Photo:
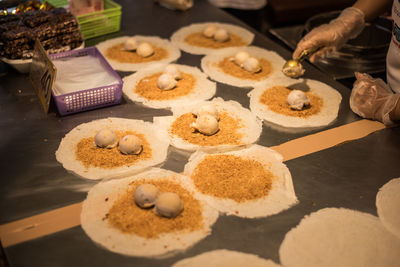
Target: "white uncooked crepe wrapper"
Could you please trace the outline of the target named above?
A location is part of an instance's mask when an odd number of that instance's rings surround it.
[[[195,85],[191,92],[187,95],[183,95],[173,99],[165,100],[149,100],[133,91],[141,80],[156,73],[163,72],[166,66],[167,65],[157,65],[137,72],[124,78],[123,92],[130,100],[141,103],[146,106],[153,108],[169,108],[178,105],[183,105],[189,103],[193,103],[209,99],[214,96],[216,89],[216,83],[208,80],[206,75],[197,68],[190,66],[175,64],[170,64],[177,68],[179,72],[190,74],[195,78]]]
[[[165,133],[169,136],[171,145],[177,148],[189,151],[194,151],[198,149],[205,151],[214,152],[230,150],[248,145],[256,142],[261,135],[262,127],[262,123],[250,110],[243,108],[237,101],[225,101],[221,98],[217,97],[209,101],[204,101],[193,104],[188,104],[181,106],[173,106],[172,108],[173,116],[154,117],[153,120],[155,124],[165,131]],[[242,145],[231,145],[201,146],[197,144],[193,144],[186,141],[176,135],[169,134],[169,130],[174,121],[185,113],[191,113],[197,110],[202,106],[210,103],[214,104],[218,112],[219,113],[223,111],[227,113],[234,118],[239,118],[244,125],[245,123],[245,127],[238,129],[238,132],[242,134]]]
[[[297,80],[286,78],[268,81],[257,86],[247,94],[250,98],[250,110],[261,119],[285,127],[312,127],[325,126],[334,121],[337,117],[342,97],[340,93],[330,86],[316,80],[304,79]],[[310,88],[309,92],[323,99],[323,105],[319,113],[305,118],[290,116],[275,112],[269,109],[268,106],[259,102],[260,97],[266,90],[275,86],[288,86],[298,84],[300,84],[303,83]]]
[[[376,199],[376,203],[378,216],[382,223],[388,230],[394,234],[400,239],[400,178],[396,178],[391,180],[379,189]]]
[[[179,48],[174,45],[166,39],[161,38],[156,36],[146,36],[136,35],[134,36],[124,36],[112,39],[107,40],[100,43],[96,46],[109,63],[115,70],[124,71],[136,71],[150,66],[156,63],[161,64],[167,64],[174,61],[178,59],[181,55]],[[134,37],[139,44],[142,42],[147,42],[151,45],[166,49],[169,55],[165,58],[157,61],[153,61],[140,63],[123,63],[106,57],[106,53],[107,49],[111,47],[120,43],[124,43],[127,39],[133,37]],[[131,53],[135,53],[134,51]]]
[[[298,225],[287,233],[282,243],[279,251],[281,264],[287,267],[376,267],[388,267],[399,266],[400,262],[400,239],[397,238],[387,230],[376,216],[358,211],[341,208],[325,208],[311,214],[302,219]]]
[[[254,38],[254,34],[247,30],[241,27],[235,25],[223,23],[213,22],[208,22],[206,23],[197,23],[186,26],[181,28],[172,34],[171,38],[170,38],[173,43],[177,45],[180,49],[188,53],[192,54],[201,55],[208,54],[220,51],[222,49],[218,49],[196,46],[190,45],[189,43],[185,42],[185,38],[189,35],[198,32],[203,32],[206,27],[210,25],[214,25],[218,28],[226,29],[228,33],[232,33],[242,38],[242,40],[246,42],[246,46],[251,44]]]
[[[65,169],[83,178],[94,180],[99,179],[105,179],[118,178],[134,174],[161,163],[164,162],[167,156],[169,144],[169,138],[164,132],[157,129],[152,123],[139,120],[116,118],[109,118],[96,120],[86,123],[80,124],[69,132],[65,136],[61,141],[59,147],[56,152],[56,160],[61,163]],[[83,138],[94,137],[101,129],[108,129],[116,131],[133,131],[139,134],[143,134],[149,144],[152,151],[152,158],[140,160],[129,166],[124,166],[108,169],[97,167],[85,167],[82,162],[76,159],[75,150],[77,145]]]
[[[275,52],[258,47],[254,46],[248,46],[250,47],[234,48],[226,48],[222,49],[217,52],[204,56],[201,61],[201,67],[204,72],[212,79],[219,82],[238,87],[249,88],[257,86],[259,84],[268,80],[272,80],[285,77],[281,70],[282,66],[284,65],[285,61],[282,57]],[[243,51],[245,51],[249,53],[250,56],[259,59],[263,59],[267,60],[271,63],[272,69],[268,76],[260,80],[242,79],[224,72],[221,68],[218,67],[219,62],[223,61],[226,58],[230,58],[234,57],[237,53]]]
[[[164,257],[171,256],[190,247],[211,233],[211,227],[218,218],[218,212],[207,205],[199,199],[190,178],[184,176],[171,171],[157,168],[153,168],[135,176],[119,179],[115,179],[101,182],[96,185],[89,191],[86,199],[83,203],[81,215],[81,224],[83,229],[90,238],[96,243],[111,251],[125,255],[143,257]],[[107,221],[103,219],[118,198],[127,191],[131,182],[137,180],[150,180],[155,181],[166,177],[180,185],[192,194],[194,198],[199,200],[202,207],[202,213],[204,228],[200,230],[192,231],[178,231],[174,233],[169,233],[161,234],[159,238],[149,239],[132,234],[124,233],[118,229],[111,226]],[[104,201],[107,197],[109,201]]]
[[[87,56],[63,58],[52,61],[57,69],[56,79],[53,86],[53,91],[56,96],[74,92],[116,84],[121,80],[107,71],[101,62],[99,58],[89,55]]]
[[[175,263],[172,267],[231,267],[242,267],[246,266],[257,267],[280,267],[281,265],[277,264],[270,260],[264,259],[257,256],[257,255],[223,249],[219,250],[215,250],[203,253],[199,255],[181,260]]]
[[[224,198],[220,198],[213,196],[204,194],[200,192],[201,196],[207,203],[215,208],[219,211],[228,215],[232,215],[249,218],[266,217],[283,211],[298,203],[298,200],[295,194],[291,174],[286,165],[282,162],[283,158],[279,153],[271,149],[258,145],[253,145],[248,148],[219,154],[209,154],[199,151],[192,154],[184,168],[184,175],[191,176],[198,164],[202,162],[205,157],[209,155],[233,155],[238,156],[244,159],[251,159],[257,161],[262,164],[264,168],[276,176],[277,179],[273,179],[272,187],[267,196],[257,199],[238,203],[232,199]]]

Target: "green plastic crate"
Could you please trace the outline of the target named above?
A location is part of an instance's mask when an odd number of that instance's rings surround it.
[[[121,11],[121,6],[118,4],[110,0],[104,0],[104,9],[105,10],[77,16],[77,20],[79,24],[80,30],[83,35],[85,39],[88,39],[103,35],[110,33],[120,31]],[[68,0],[46,0],[51,4],[56,7],[60,7],[68,5]]]

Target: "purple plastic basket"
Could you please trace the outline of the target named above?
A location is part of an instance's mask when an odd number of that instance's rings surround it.
[[[53,98],[55,101],[58,111],[60,115],[66,115],[98,108],[118,104],[120,103],[122,96],[122,88],[123,82],[119,75],[112,68],[95,46],[81,49],[69,51],[50,55],[50,59],[54,60],[55,59],[78,56],[84,56],[88,55],[98,57],[105,70],[118,79],[118,83],[113,85],[89,89],[79,91],[71,93],[56,96],[52,91]]]

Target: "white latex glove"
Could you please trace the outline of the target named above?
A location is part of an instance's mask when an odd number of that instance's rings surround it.
[[[362,31],[365,26],[364,13],[357,8],[351,7],[343,10],[339,16],[339,17],[333,20],[328,24],[324,24],[314,29],[303,37],[303,38],[298,44],[296,49],[293,54],[293,58],[296,59],[303,50],[319,50],[310,56],[310,61],[314,62],[319,58],[325,57],[330,53],[341,48],[348,40],[356,37]]]
[[[394,94],[385,82],[380,79],[375,79],[367,74],[355,73],[357,79],[354,83],[350,99],[350,106],[353,111],[360,116],[365,118],[377,120],[382,122],[386,125],[391,125],[395,123],[390,118],[390,114],[395,108],[400,98],[400,94]]]

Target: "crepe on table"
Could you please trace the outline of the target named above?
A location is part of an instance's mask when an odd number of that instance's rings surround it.
[[[56,160],[61,163],[65,169],[83,178],[94,180],[108,178],[117,178],[131,175],[144,170],[146,168],[162,163],[166,159],[169,145],[168,138],[163,131],[159,131],[152,123],[139,120],[116,118],[109,118],[96,120],[78,125],[64,136],[56,152]],[[109,129],[118,133],[122,136],[125,134],[134,134],[141,138],[143,142],[143,151],[138,155],[123,155],[119,152],[118,147],[110,149],[96,147],[94,143],[94,138],[98,131],[103,129]],[[89,161],[93,158],[93,162]],[[81,152],[82,156],[78,153]]]
[[[205,266],[210,267],[220,267],[241,266],[264,267],[278,267],[282,266],[273,262],[273,261],[261,258],[256,255],[235,251],[223,249],[214,250],[199,254],[199,255],[181,260],[175,263],[172,267],[201,267]]]
[[[146,67],[148,67],[156,63],[163,64],[167,64],[176,60],[180,57],[181,54],[179,48],[178,48],[166,39],[155,36],[147,36],[135,35],[134,37],[138,43],[145,42],[149,43],[154,48],[154,54],[148,57],[141,57],[137,55],[135,51],[124,51],[124,43],[131,36],[124,36],[107,40],[100,43],[96,46],[114,69],[121,71],[136,71]]]
[[[238,87],[253,87],[258,84],[268,80],[273,80],[279,78],[283,78],[284,76],[281,71],[281,69],[285,62],[283,58],[275,52],[254,46],[248,46],[250,47],[236,48],[228,48],[222,49],[217,52],[204,56],[201,61],[201,68],[210,78],[216,81]],[[260,72],[253,73],[246,70],[234,63],[232,59],[238,52],[247,52],[250,56],[255,58],[260,62],[261,68]]]
[[[189,178],[171,171],[157,168],[153,168],[134,176],[118,179],[103,181],[96,185],[89,191],[86,199],[83,204],[81,215],[81,221],[82,227],[86,233],[93,241],[114,252],[130,256],[153,257],[166,257],[188,248],[207,236],[211,233],[211,227],[218,217],[218,212],[201,200]],[[134,188],[143,183],[151,183],[158,187],[161,191],[175,189],[184,203],[183,213],[172,219],[156,216],[152,210],[138,208],[133,199]],[[120,229],[119,223],[126,227]]]
[[[223,151],[245,146],[253,143],[257,141],[262,131],[262,123],[258,118],[247,109],[243,108],[237,101],[225,101],[221,98],[215,98],[210,101],[199,102],[193,105],[175,106],[172,108],[173,116],[154,117],[154,123],[166,132],[170,139],[171,145],[182,150],[193,151],[197,149],[208,151]],[[197,118],[192,114],[202,106],[211,103],[215,106],[220,116],[219,125],[219,131],[215,134],[210,136],[204,135],[194,130],[190,125]]]
[[[283,265],[289,267],[318,267],[322,266],[331,267],[337,266],[350,267],[358,266],[369,267],[379,266],[383,267],[398,266],[400,259],[400,239],[391,233],[383,226],[378,217],[372,215],[368,213],[342,208],[324,208],[304,217],[297,226],[292,229],[286,234],[279,250],[280,260]]]
[[[239,26],[224,23],[212,22],[208,22],[206,23],[197,23],[186,26],[181,28],[172,34],[171,41],[184,51],[191,54],[195,54],[200,55],[212,53],[226,47],[243,47],[247,46],[251,44],[254,38],[254,34],[247,30]],[[214,25],[219,28],[226,29],[231,36],[231,40],[227,42],[219,42],[215,41],[211,38],[204,37],[202,33],[205,28],[210,25]],[[188,42],[188,38],[192,38],[193,42]]]
[[[192,102],[190,103],[209,99],[216,93],[216,83],[208,80],[206,75],[199,70],[198,68],[190,66],[177,64],[170,64],[175,67],[182,73],[183,78],[179,80],[175,89],[163,91],[157,87],[157,79],[161,74],[166,66],[162,65],[153,66],[150,68],[144,69],[137,72],[124,78],[123,92],[130,100],[141,103],[146,106],[153,108],[169,108],[176,105],[181,105],[185,103]],[[138,88],[140,84],[142,88]]]
[[[282,161],[282,156],[275,151],[259,145],[253,145],[248,148],[222,153],[209,154],[201,151],[198,151],[191,155],[184,169],[184,174],[192,178],[197,189],[208,203],[219,211],[228,215],[250,218],[264,217],[276,214],[298,203],[294,190],[290,171]]]
[[[305,79],[296,80],[287,78],[269,81],[255,87],[248,95],[250,98],[250,108],[252,112],[265,121],[286,127],[312,127],[325,126],[329,124],[337,118],[342,97],[338,91],[326,84],[315,80]],[[310,107],[304,109],[299,111],[291,109],[286,102],[287,97],[290,91],[298,88],[308,94],[310,101]]]

